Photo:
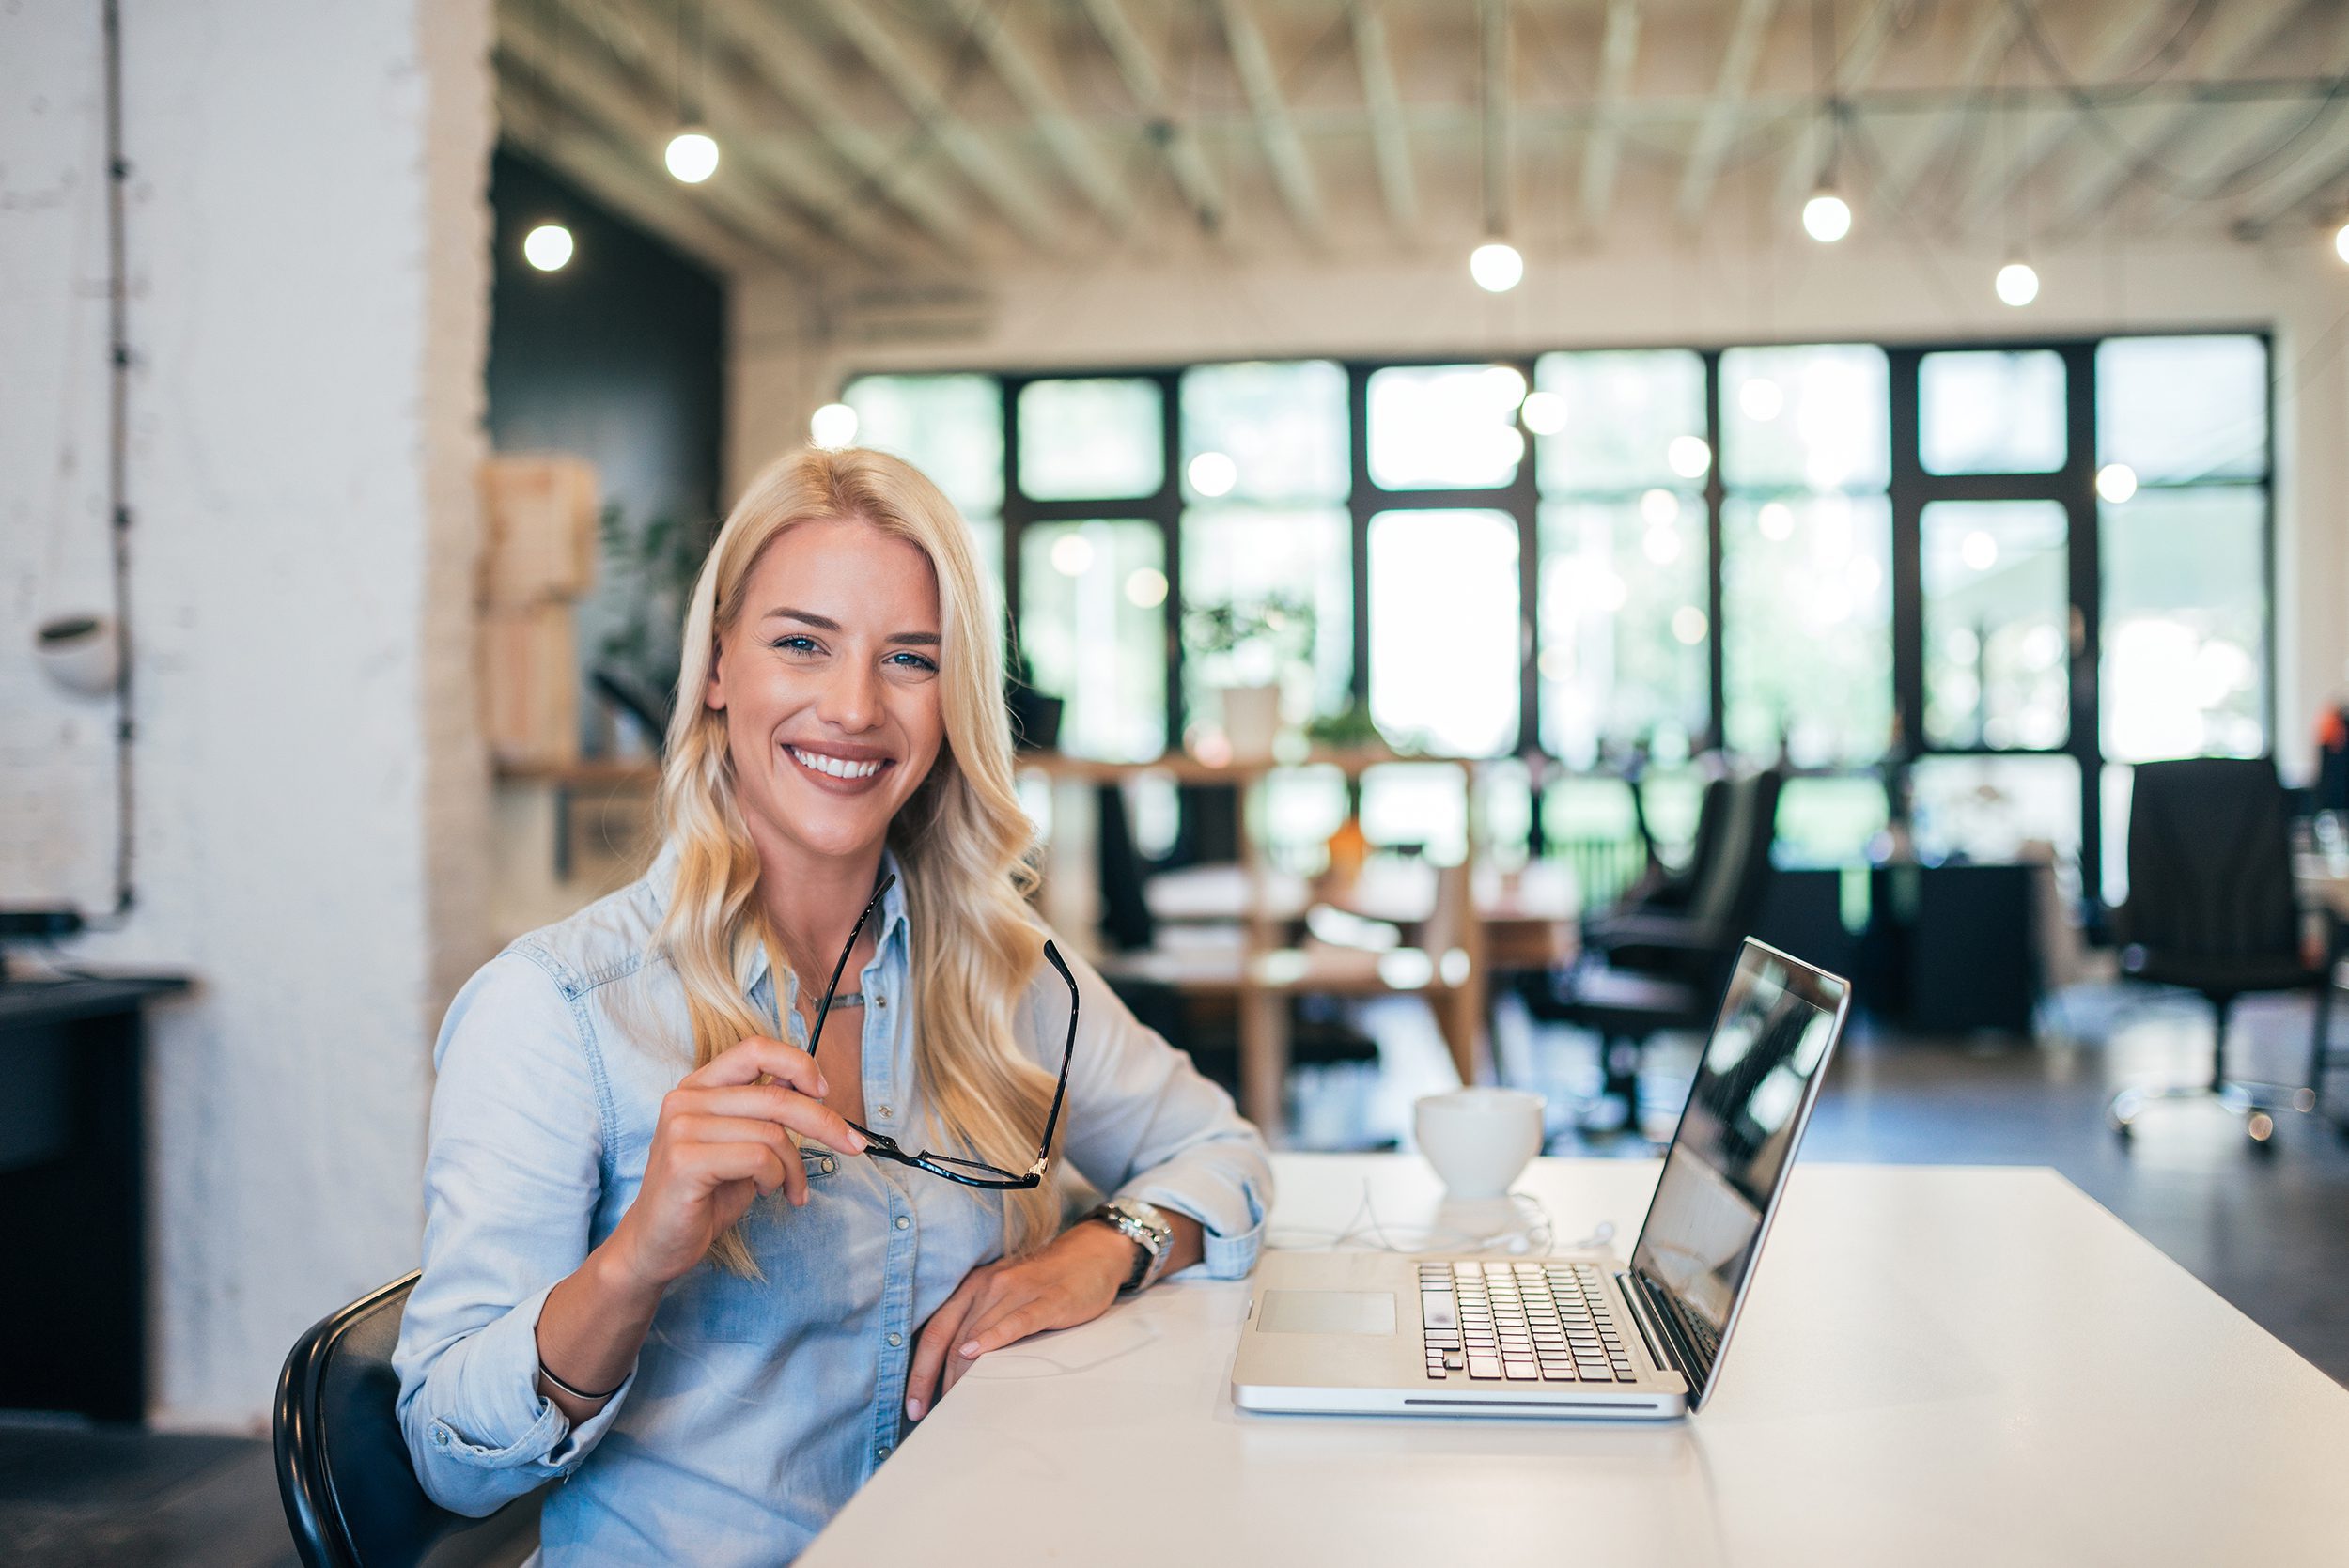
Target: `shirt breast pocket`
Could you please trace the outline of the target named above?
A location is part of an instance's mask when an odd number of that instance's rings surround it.
[[[705,1342],[777,1344],[794,1336],[811,1320],[834,1323],[848,1305],[839,1269],[851,1230],[841,1157],[813,1148],[801,1150],[802,1168],[808,1179],[809,1203],[797,1210],[781,1192],[754,1201],[739,1228],[761,1277],[740,1275],[713,1261],[703,1264],[672,1287],[661,1312],[664,1329],[675,1337]]]

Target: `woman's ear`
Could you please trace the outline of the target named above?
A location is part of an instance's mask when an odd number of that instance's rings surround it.
[[[714,637],[708,675],[706,682],[704,696],[705,706],[711,711],[723,711],[726,706],[722,675],[723,648],[723,640]]]

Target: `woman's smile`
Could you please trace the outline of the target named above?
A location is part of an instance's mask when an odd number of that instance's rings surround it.
[[[800,771],[817,786],[836,794],[857,795],[878,787],[885,773],[895,765],[894,758],[866,748],[801,745],[785,741],[781,748]]]

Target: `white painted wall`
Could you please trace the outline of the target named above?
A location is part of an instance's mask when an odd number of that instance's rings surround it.
[[[170,1424],[256,1426],[264,1420],[276,1367],[295,1334],[328,1310],[414,1263],[431,1037],[446,996],[481,957],[486,774],[472,719],[470,602],[488,284],[489,8],[484,0],[381,0],[328,8],[293,0],[126,0],[123,24],[134,386],[130,478],[138,691],[138,904],[123,931],[75,944],[79,961],[186,970],[199,990],[160,1015],[150,1051],[157,1416]],[[103,248],[98,6],[86,3],[0,8],[0,898],[110,903],[113,846],[109,707],[56,696],[31,671],[31,626],[55,610],[105,608]]]
[[[783,277],[746,277],[738,286],[729,450],[736,490],[772,455],[805,439],[807,414],[855,370],[1166,364],[1214,358],[1473,352],[1629,345],[1936,338],[2266,325],[2276,332],[2279,448],[2278,608],[2279,753],[2289,768],[2307,766],[2315,706],[2349,677],[2349,473],[2341,449],[2349,429],[2349,275],[2319,242],[2250,246],[2217,241],[2108,241],[2034,256],[2044,281],[2039,303],[2020,312],[1997,303],[1989,283],[2003,256],[1994,248],[1958,253],[1863,225],[1844,244],[1823,248],[1773,225],[1696,244],[1679,237],[1615,234],[1605,251],[1530,255],[1527,282],[1508,296],[1486,296],[1468,280],[1464,251],[1376,263],[1235,260],[1221,267],[1040,269],[995,284],[993,319],[983,333],[949,341],[860,344],[854,314],[801,294]]]

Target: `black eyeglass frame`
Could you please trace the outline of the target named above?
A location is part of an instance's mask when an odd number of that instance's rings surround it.
[[[867,1141],[866,1154],[918,1169],[959,1184],[990,1190],[1024,1190],[1040,1187],[1049,1170],[1052,1145],[1068,1082],[1079,1017],[1080,994],[1076,980],[1052,941],[1044,943],[1044,956],[1069,987],[1070,1013],[1062,1065],[1035,1162],[1023,1173],[1015,1173],[986,1162],[936,1155],[926,1150],[917,1155],[908,1153],[893,1139],[850,1121],[847,1125]],[[844,970],[866,924],[896,878],[893,872],[884,877],[857,921],[832,971],[809,1033],[807,1051],[813,1058]]]

